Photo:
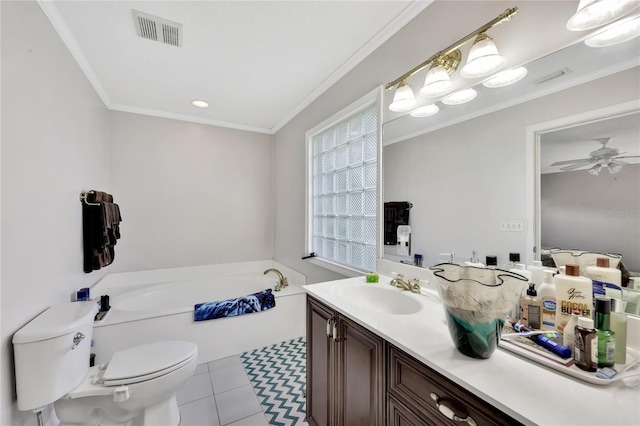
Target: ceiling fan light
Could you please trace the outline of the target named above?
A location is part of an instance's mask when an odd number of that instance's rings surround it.
[[[441,96],[450,92],[453,88],[453,83],[450,78],[449,73],[444,66],[436,64],[430,68],[426,76],[424,85],[420,90],[419,94],[424,97],[434,97]]]
[[[601,169],[602,169],[602,165],[600,164],[596,164],[596,165],[589,169],[588,172],[593,175],[598,175]]]
[[[526,76],[528,71],[525,67],[520,67],[511,69],[500,72],[489,79],[482,83],[484,87],[491,88],[495,88],[504,87],[515,83],[519,81]]]
[[[610,173],[613,174],[619,173],[622,169],[623,168],[623,164],[617,162],[611,161],[607,166]]]
[[[395,92],[394,97],[392,102],[389,106],[389,109],[394,112],[405,112],[411,110],[417,103],[417,101],[412,90],[410,86],[404,82],[401,82]]]
[[[461,90],[453,93],[447,96],[441,100],[443,104],[450,105],[457,105],[462,104],[468,102],[472,100],[477,96],[477,92],[472,88]]]
[[[579,31],[591,29],[604,25],[620,18],[626,15],[638,7],[640,4],[637,0],[580,0],[576,13],[570,18],[566,25],[567,29],[571,31]]]
[[[635,18],[612,24],[603,31],[585,40],[585,44],[590,47],[606,47],[625,42],[639,36],[640,34],[640,16],[636,16]]]
[[[476,78],[486,76],[495,72],[504,66],[506,59],[504,56],[500,55],[492,38],[481,32],[476,39],[469,52],[466,65],[461,70],[461,75],[466,78]]]
[[[439,112],[439,108],[437,105],[433,104],[429,104],[417,108],[410,112],[411,116],[420,118],[421,117],[426,117],[434,115]]]

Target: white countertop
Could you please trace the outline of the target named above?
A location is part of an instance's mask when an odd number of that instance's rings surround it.
[[[417,313],[405,315],[391,315],[366,309],[340,296],[340,291],[347,287],[360,286],[378,286],[397,291],[402,291],[389,285],[390,277],[380,275],[379,283],[374,284],[366,283],[365,276],[303,286],[308,293],[403,350],[428,366],[524,424],[557,425],[640,425],[640,378],[631,378],[604,386],[589,384],[565,375],[499,348],[486,360],[474,359],[461,354],[455,347],[446,326],[444,312],[436,293],[428,295],[403,292],[408,296],[420,302],[424,307]]]

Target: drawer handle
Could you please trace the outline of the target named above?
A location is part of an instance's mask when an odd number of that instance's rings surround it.
[[[465,422],[472,426],[477,426],[477,423],[469,416],[462,418],[456,415],[453,410],[442,403],[440,403],[440,399],[438,395],[434,393],[429,394],[436,403],[436,405],[441,414],[442,414],[449,419],[459,422]]]

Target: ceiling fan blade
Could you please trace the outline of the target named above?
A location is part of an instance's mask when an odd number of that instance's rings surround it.
[[[592,162],[589,158],[580,162],[570,165],[560,168],[560,170],[565,171],[569,171],[577,169],[592,164]]]
[[[578,159],[561,161],[555,162],[551,164],[551,166],[555,166],[564,165],[575,163],[581,163],[587,161],[587,162],[591,162],[591,158],[587,158],[583,159]]]
[[[612,160],[616,160],[626,158],[636,158],[640,157],[640,155],[632,155],[630,156],[621,156],[613,157]]]

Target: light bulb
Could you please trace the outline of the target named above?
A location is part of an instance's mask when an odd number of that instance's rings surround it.
[[[389,110],[396,112],[403,112],[408,111],[414,107],[417,103],[417,101],[410,86],[404,82],[401,82],[395,92],[394,96],[393,101],[389,106]]]
[[[489,88],[497,88],[507,86],[515,83],[519,81],[526,76],[528,70],[524,67],[518,67],[518,68],[502,71],[495,75],[481,84],[486,87]]]
[[[193,106],[199,108],[208,108],[209,106],[210,105],[206,102],[201,100],[196,100],[192,101],[192,103]]]

